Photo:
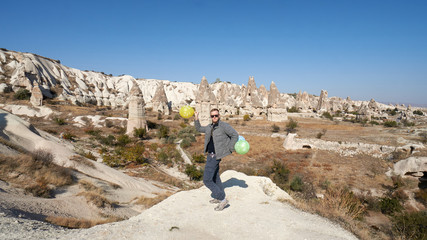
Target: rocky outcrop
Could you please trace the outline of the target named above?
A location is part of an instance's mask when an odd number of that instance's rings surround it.
[[[218,108],[216,98],[211,89],[209,85],[205,76],[203,76],[200,84],[198,92],[196,96],[196,110],[199,114],[199,119],[202,126],[209,124],[211,122],[210,115],[210,110],[214,108]]]
[[[30,103],[34,106],[39,107],[37,106],[42,106],[43,96],[43,95],[37,83],[33,88],[31,92],[31,94]]]
[[[401,175],[399,176],[411,175],[416,177],[420,177],[424,175],[422,174],[427,171],[427,157],[409,157],[408,159],[402,160],[394,164],[393,169],[392,171],[387,174],[390,175]]]
[[[287,120],[288,119],[287,115],[287,111],[285,106],[284,101],[282,101],[280,92],[278,90],[274,82],[272,81],[270,86],[270,90],[268,98],[267,113],[267,120],[269,121],[278,122],[282,122]]]
[[[153,98],[152,99],[152,105],[153,111],[161,113],[165,115],[169,115],[170,113],[169,109],[169,105],[168,101],[164,88],[163,82],[161,81],[160,81]]]
[[[142,93],[137,83],[135,82],[134,82],[130,92],[128,111],[129,111],[126,134],[132,136],[133,136],[134,129],[137,129],[142,128],[147,130],[148,131],[146,119],[145,114],[145,103],[143,98]]]
[[[319,97],[318,103],[316,109],[319,112],[324,112],[329,110],[328,97],[328,92],[325,90],[321,90],[321,93]]]

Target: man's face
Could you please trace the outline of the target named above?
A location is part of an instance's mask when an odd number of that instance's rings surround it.
[[[218,111],[212,111],[210,114],[211,118],[213,123],[217,123],[219,119],[220,118],[219,113]]]

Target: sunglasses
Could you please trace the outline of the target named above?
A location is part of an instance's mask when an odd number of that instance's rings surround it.
[[[218,115],[211,115],[211,118],[218,117],[220,116]]]

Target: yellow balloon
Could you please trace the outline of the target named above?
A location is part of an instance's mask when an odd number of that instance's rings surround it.
[[[179,111],[179,114],[182,116],[180,117],[186,118],[190,118],[194,113],[194,109],[191,107],[187,105],[188,106],[182,106]]]

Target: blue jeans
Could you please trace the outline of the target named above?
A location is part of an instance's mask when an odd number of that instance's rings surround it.
[[[222,159],[216,159],[216,155],[214,154],[208,154],[203,177],[203,183],[204,183],[206,187],[210,189],[212,193],[211,196],[216,199],[221,200],[225,199],[225,195],[224,188],[219,175],[219,164],[221,160]]]

